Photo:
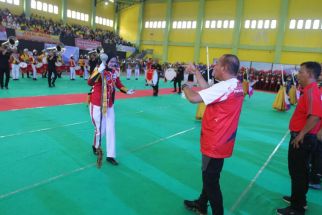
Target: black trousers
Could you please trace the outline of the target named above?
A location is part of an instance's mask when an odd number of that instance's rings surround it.
[[[317,142],[315,150],[313,152],[311,159],[311,166],[310,179],[310,183],[315,184],[320,184],[320,176],[318,176],[322,174],[322,141],[317,140]]]
[[[315,149],[316,143],[316,135],[307,134],[304,138],[303,142],[298,149],[293,147],[291,143],[298,134],[294,132],[291,132],[291,135],[288,152],[288,163],[289,173],[291,177],[291,207],[296,210],[304,212],[304,208],[303,208],[306,204],[306,195],[308,191],[309,177],[310,171],[309,164],[310,158]]]
[[[180,80],[176,78],[175,78],[173,82],[174,84],[174,90],[176,91],[177,87],[177,83],[178,85],[179,93],[181,93],[181,80]]]
[[[0,86],[1,88],[6,87],[8,87],[9,80],[10,76],[10,72],[9,68],[0,68]],[[5,81],[4,83],[4,75],[6,76]]]
[[[153,90],[153,96],[158,96],[158,92],[159,88],[158,83],[159,85],[159,78],[155,86],[152,86]]]
[[[223,215],[224,213],[222,193],[221,192],[220,185],[219,181],[224,162],[224,159],[222,159],[210,158],[203,155],[202,179],[203,183],[202,194],[201,192],[198,202],[202,208],[206,208],[208,201],[210,202],[210,205],[212,209],[212,214],[215,215]]]
[[[54,69],[49,69],[48,72],[48,85],[50,86],[55,83],[55,82],[57,78],[57,71]],[[54,78],[52,78],[52,74],[54,74]]]

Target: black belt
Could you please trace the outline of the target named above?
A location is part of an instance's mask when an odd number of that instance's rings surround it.
[[[290,132],[291,137],[295,137],[300,133],[298,132],[290,131]],[[306,136],[304,137],[312,137],[316,136],[316,134],[312,134],[308,133],[304,135]]]

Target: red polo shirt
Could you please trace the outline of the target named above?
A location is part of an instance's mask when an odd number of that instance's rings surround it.
[[[290,131],[296,132],[300,132],[304,127],[309,116],[310,115],[318,116],[321,120],[322,116],[322,108],[321,93],[318,86],[316,82],[314,82],[306,86],[303,90],[303,92],[298,101],[297,107],[296,108],[290,121],[289,127]],[[318,131],[320,127],[320,123],[317,123],[314,128],[310,131],[308,133],[312,134],[316,134]]]
[[[200,95],[206,105],[206,109],[202,121],[202,128],[200,141],[202,154],[214,158],[226,158],[232,155],[240,115],[244,96],[242,85],[236,78],[234,78],[220,82],[206,89],[199,92]]]

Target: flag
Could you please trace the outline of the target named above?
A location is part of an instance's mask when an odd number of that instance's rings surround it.
[[[286,111],[290,109],[290,105],[287,94],[286,95],[285,87],[281,85],[281,86],[277,94],[273,104],[273,108],[279,111]]]

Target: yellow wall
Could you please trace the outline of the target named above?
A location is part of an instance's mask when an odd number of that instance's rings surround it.
[[[88,1],[80,0],[68,0],[67,3],[67,9],[73,10],[76,11],[90,15],[89,16],[89,21],[87,22],[70,18],[67,18],[67,23],[70,24],[76,24],[81,25],[90,26],[91,12],[92,7],[91,2],[92,1],[86,0]]]
[[[243,49],[239,49],[237,55],[241,61],[248,61],[265,62],[273,62],[274,60],[275,52],[273,51],[267,51],[255,50]]]
[[[205,5],[205,13],[204,20],[233,20],[235,19],[236,9],[236,0],[219,0],[217,1],[207,1]],[[201,42],[202,41],[203,43],[224,44],[231,44],[232,42],[233,34],[234,30],[232,29],[207,29],[203,27],[202,38]]]
[[[24,4],[23,0],[20,0],[20,4],[19,6],[6,3],[0,2],[0,7],[1,9],[5,9],[5,8],[9,9],[10,12],[16,15],[21,15],[23,12],[23,2]]]
[[[322,54],[320,53],[310,53],[292,52],[283,52],[282,55],[281,59],[281,63],[286,64],[296,64],[298,65],[306,61],[313,61],[322,62]]]
[[[209,61],[210,65],[212,63],[214,58],[218,59],[219,58],[224,54],[231,54],[232,50],[231,49],[215,48],[210,48],[208,49],[209,55]],[[207,63],[207,61],[206,48],[201,48],[200,51],[200,61],[198,62]]]
[[[153,50],[153,54],[151,55],[146,56],[148,57],[161,59],[162,57],[163,51],[163,47],[159,45],[142,45],[141,47],[143,48],[140,48],[144,50],[148,49],[152,49]]]
[[[276,46],[280,21],[281,7],[283,0],[244,0],[243,11],[243,16],[241,22],[241,30],[239,38],[239,43],[243,48],[239,48],[237,53],[241,60],[269,62],[273,62],[275,58],[275,50],[257,50],[257,46],[269,49]],[[322,62],[322,53],[308,53],[300,48],[322,48],[322,30],[288,30],[290,18],[297,19],[318,19],[322,21],[322,0],[288,0],[289,4],[287,20],[285,26],[285,33],[282,47],[292,47],[299,48],[298,52],[282,51],[281,56],[281,63],[297,64],[301,61],[308,60],[316,60]],[[172,29],[172,25],[169,36],[168,59],[170,61],[182,60],[191,61],[194,59],[194,47],[196,36],[196,30],[184,30]],[[204,20],[236,20],[237,4],[237,0],[205,0],[205,7]],[[199,0],[186,0],[180,1],[173,1],[171,21],[180,21],[197,20],[199,8]],[[234,29],[206,29],[203,27],[201,38],[201,43],[210,45],[215,44],[232,46],[233,40]],[[123,30],[121,34],[125,39],[135,41],[137,34],[137,27],[138,9],[125,9],[121,15],[121,23],[123,22]],[[143,22],[147,20],[156,21],[166,20],[166,13],[167,1],[151,1],[145,3]],[[244,21],[247,19],[262,19],[277,20],[277,29],[244,29]],[[141,41],[160,42],[164,42],[164,30],[156,29],[143,29]],[[226,53],[232,53],[232,48],[209,48],[210,58],[217,58]],[[142,45],[142,49],[150,48],[159,50],[155,52],[163,56],[161,45],[151,46]],[[200,48],[200,62],[206,62],[205,48]],[[180,44],[181,43],[191,44],[191,48]],[[132,26],[124,24],[131,19]],[[127,14],[124,18],[122,14]]]
[[[244,16],[242,21],[242,25],[240,37],[240,45],[249,45],[268,46],[275,45],[276,41],[278,25],[276,29],[245,29],[244,24],[245,20],[250,19],[250,20],[254,19],[256,20],[263,19],[270,19],[270,20],[274,19],[278,20],[280,11],[280,0],[264,0],[260,1],[252,0],[244,0]]]
[[[198,11],[199,5],[199,1],[190,1],[186,2],[174,2],[172,5],[172,21],[197,21]],[[191,42],[191,43],[195,41],[195,37],[196,29],[172,29],[172,22],[171,24],[171,31],[169,37],[169,41],[174,42]]]
[[[302,1],[294,0],[290,0],[289,7],[289,12],[287,24],[287,29],[285,34],[284,45],[286,46],[307,47],[318,48],[322,48],[322,30],[300,30],[294,29],[292,30],[288,29],[290,19],[298,19],[300,18],[305,20],[308,19],[319,19],[322,21],[322,0],[308,0]]]
[[[139,5],[137,4],[133,6],[132,6],[121,11],[120,16],[120,31],[119,31],[121,38],[122,36],[125,40],[133,42],[136,42],[137,37],[138,25],[138,21]]]
[[[194,48],[192,47],[174,46],[169,46],[168,53],[168,62],[192,62],[193,60],[194,52]]]
[[[102,2],[101,4],[100,2],[96,8],[96,16],[102,17],[108,19],[113,20],[113,26],[115,23],[114,24],[114,19],[115,9],[114,4],[110,4],[106,5]],[[108,30],[113,31],[113,27],[106,26],[102,25],[96,23],[96,27],[101,29],[105,29]]]
[[[62,7],[61,0],[39,0],[44,3],[51,4],[58,6],[58,14],[50,13],[34,9],[31,9],[31,14],[33,14],[39,16],[46,17],[46,19],[51,19],[55,21],[60,21],[61,19],[61,13]],[[22,1],[24,0],[19,0]]]
[[[165,21],[166,13],[166,8],[167,8],[165,3],[146,3],[144,7],[144,13],[142,35],[142,40],[153,41],[163,41],[164,39],[164,33],[165,29],[158,29],[146,28],[144,27],[145,21]]]

